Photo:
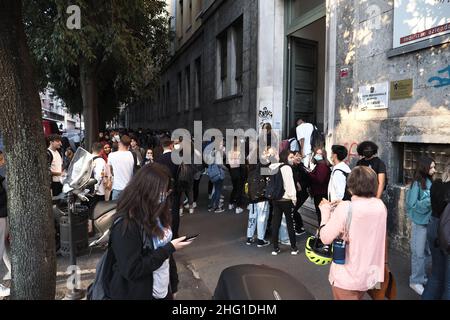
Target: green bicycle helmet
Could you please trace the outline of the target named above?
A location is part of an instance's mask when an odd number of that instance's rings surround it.
[[[315,264],[320,266],[329,265],[332,261],[332,253],[331,249],[324,248],[324,246],[319,246],[320,240],[317,236],[312,236],[307,239],[305,249],[305,253],[308,259]]]

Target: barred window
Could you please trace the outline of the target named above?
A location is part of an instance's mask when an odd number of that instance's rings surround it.
[[[446,144],[431,144],[409,143],[402,143],[400,146],[400,155],[402,158],[400,162],[399,183],[408,184],[413,180],[417,164],[418,159],[423,156],[427,156],[431,158],[435,161],[437,173],[434,177],[436,179],[441,178],[445,167],[450,158],[450,145]]]

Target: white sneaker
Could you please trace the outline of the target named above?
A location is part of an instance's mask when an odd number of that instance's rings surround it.
[[[189,213],[190,215],[194,214],[194,209],[192,208],[189,209]]]
[[[182,217],[183,215],[184,210],[182,209],[180,209],[179,212],[179,216]]]
[[[281,241],[279,242],[283,245],[287,245],[286,246],[288,245],[289,247],[291,245],[290,240],[283,240],[285,241]]]
[[[225,211],[222,207],[218,207],[220,208],[215,209],[214,212],[217,213],[221,213]]]
[[[194,209],[197,208],[197,203],[195,202],[194,201],[193,206]]]
[[[10,296],[10,289],[0,284],[0,297],[6,297]]]
[[[8,271],[3,278],[4,281],[11,280],[11,273],[12,272]]]
[[[422,295],[424,290],[424,286],[420,284],[410,284],[410,288],[416,292],[417,294],[421,296]]]
[[[238,207],[238,209],[237,207],[235,213],[238,214],[244,213],[243,212],[244,210],[243,209]]]
[[[185,210],[186,209],[190,209],[188,208],[190,207],[188,203],[184,205]]]
[[[234,209],[234,205],[233,204],[229,204],[228,209],[229,210],[233,210]]]

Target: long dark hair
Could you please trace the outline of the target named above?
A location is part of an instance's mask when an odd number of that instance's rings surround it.
[[[125,218],[125,229],[130,221],[133,221],[143,228],[149,236],[157,236],[161,238],[165,235],[158,224],[158,219],[162,226],[166,228],[171,226],[170,202],[167,198],[170,184],[170,173],[166,167],[156,163],[142,167],[133,178],[120,196],[117,209],[117,217],[121,216]]]
[[[279,158],[280,156],[280,163],[289,164],[288,161],[289,154],[290,155],[295,153],[289,150],[284,150],[280,153]]]
[[[430,167],[431,169],[431,164],[436,162],[432,159],[432,158],[424,156],[425,157],[420,157],[417,161],[416,165],[417,164],[413,182],[417,181],[420,185],[423,190],[427,189],[426,188],[426,181],[427,179],[432,180],[432,176],[429,175]]]

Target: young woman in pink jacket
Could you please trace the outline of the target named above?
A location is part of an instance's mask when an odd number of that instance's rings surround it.
[[[347,186],[352,195],[351,201],[343,201],[331,203],[324,199],[320,205],[322,216],[320,235],[321,241],[325,244],[332,244],[335,239],[342,238],[345,242],[345,264],[338,264],[333,261],[330,270],[329,279],[335,300],[361,300],[368,290],[378,287],[384,280],[387,210],[383,202],[376,198],[378,186],[377,174],[370,167],[355,167],[347,179]]]

